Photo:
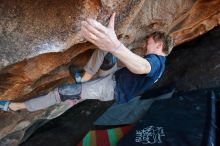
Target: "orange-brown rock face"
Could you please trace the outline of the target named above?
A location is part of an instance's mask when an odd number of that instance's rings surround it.
[[[198,0],[193,4],[192,8],[177,20],[175,25],[172,26],[171,31],[172,29],[171,34],[173,37],[175,41],[176,45],[193,39],[201,35],[210,30],[216,26],[220,24],[220,1],[216,0],[207,1],[205,0]]]
[[[106,25],[110,16],[114,11],[117,13],[115,26],[116,32],[120,40],[130,49],[134,49],[142,46],[146,35],[156,30],[164,31],[170,34],[174,39],[176,45],[183,43],[199,36],[210,30],[214,27],[220,24],[220,0],[180,0],[176,1],[170,0],[125,0],[121,1],[115,0],[68,0],[70,1],[58,0],[1,0],[0,7],[0,100],[14,100],[21,101],[47,91],[64,82],[71,81],[68,71],[68,65],[72,63],[78,64],[82,66],[86,63],[91,54],[91,50],[96,47],[83,39],[79,33],[81,21],[89,17],[97,20]],[[5,127],[1,127],[0,131],[7,129],[0,135],[0,139],[17,130],[6,124]],[[2,121],[13,121],[10,114],[0,114]],[[21,113],[18,118],[15,113],[14,127],[17,121],[22,121],[27,114]],[[26,122],[26,128],[33,120],[33,119]],[[40,112],[41,117],[44,111]]]
[[[18,1],[14,0],[6,1],[1,1],[0,8],[0,32],[0,46],[1,50],[0,57],[0,98],[9,100],[20,99],[33,91],[37,91],[48,88],[54,84],[62,82],[62,79],[68,77],[66,66],[74,60],[77,55],[81,54],[85,58],[81,61],[77,62],[82,65],[86,63],[88,53],[84,52],[89,49],[95,49],[93,45],[85,42],[79,33],[81,21],[89,17],[96,19],[106,25],[109,17],[115,10],[117,12],[116,23],[116,31],[120,39],[129,49],[133,49],[139,47],[143,44],[145,35],[155,30],[160,30],[169,33],[174,38],[176,45],[192,39],[208,31],[220,23],[220,0],[212,0],[208,1],[204,0],[183,0],[175,1],[165,0],[161,1],[149,0],[134,0],[116,1],[112,0],[74,1],[33,1]],[[77,59],[80,60],[78,55]]]

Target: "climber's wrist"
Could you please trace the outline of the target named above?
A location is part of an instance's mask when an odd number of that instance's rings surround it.
[[[116,41],[114,47],[113,46],[110,50],[111,53],[114,53],[121,48],[122,44],[118,39],[117,43]]]

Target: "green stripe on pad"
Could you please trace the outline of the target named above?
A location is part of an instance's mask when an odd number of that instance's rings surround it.
[[[108,129],[107,131],[109,140],[110,146],[116,146],[116,143],[117,145],[118,139],[116,133],[114,129]]]
[[[90,146],[90,140],[91,136],[90,138],[90,133],[89,131],[83,139],[83,143],[82,146]]]

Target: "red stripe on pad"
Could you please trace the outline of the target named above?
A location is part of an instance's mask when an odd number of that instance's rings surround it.
[[[96,141],[97,141],[96,145],[99,146],[110,146],[110,145],[107,132],[106,130],[96,130]]]
[[[124,136],[125,134],[126,136],[126,132],[127,133],[135,126],[131,125],[126,126],[122,127],[121,126],[121,130]]]

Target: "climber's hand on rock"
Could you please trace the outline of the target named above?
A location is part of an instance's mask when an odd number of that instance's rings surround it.
[[[82,21],[81,26],[81,32],[84,38],[94,44],[101,49],[105,51],[111,52],[115,50],[115,48],[119,47],[120,46],[120,42],[117,37],[115,33],[114,26],[115,17],[115,13],[114,12],[110,19],[108,26],[108,27],[103,26],[102,24],[93,19],[87,19],[87,21]]]

